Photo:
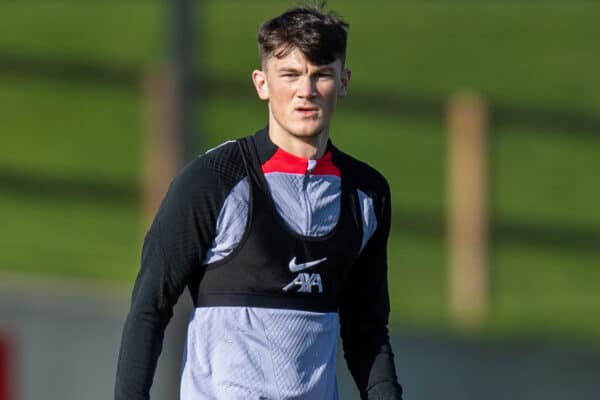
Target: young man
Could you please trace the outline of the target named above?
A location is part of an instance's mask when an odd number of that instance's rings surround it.
[[[187,285],[196,308],[189,324],[181,383],[182,400],[291,399],[338,400],[335,372],[336,343],[340,326],[345,358],[363,399],[399,400],[402,392],[396,376],[387,328],[389,307],[386,272],[386,247],[390,224],[390,197],[387,182],[377,171],[338,150],[329,140],[329,127],[338,97],[346,95],[351,72],[344,67],[348,25],[336,16],[311,7],[296,7],[262,25],[258,37],[262,69],[251,74],[259,98],[268,103],[268,127],[244,139],[225,143],[192,161],[174,180],[144,241],[141,269],[134,288],[131,309],[125,325],[117,375],[116,400],[148,399],[165,327],[171,317],[173,306]]]

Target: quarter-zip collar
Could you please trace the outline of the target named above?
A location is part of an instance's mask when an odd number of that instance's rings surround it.
[[[326,151],[322,157],[316,160],[312,160],[296,156],[276,146],[270,139],[268,135],[268,127],[254,134],[254,139],[261,164],[263,173],[277,172],[294,174],[329,175],[340,176],[340,172],[337,166],[333,163],[332,156],[332,143],[328,140]]]

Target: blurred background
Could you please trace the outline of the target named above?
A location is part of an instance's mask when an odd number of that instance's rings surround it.
[[[522,399],[600,399],[600,184],[600,3],[591,1],[373,1],[331,0],[329,6],[351,22],[347,64],[353,71],[349,97],[340,101],[330,134],[334,144],[382,171],[392,187],[393,219],[389,248],[389,282],[392,305],[391,328],[399,375],[408,399]],[[290,1],[154,1],[48,0],[0,2],[0,349],[0,400],[33,399],[98,399],[111,397],[120,335],[139,261],[142,240],[159,193],[182,162],[224,141],[252,133],[265,125],[267,112],[251,86],[250,73],[258,64],[256,33],[261,22],[296,4]],[[161,360],[153,392],[158,399],[176,398],[169,389],[177,379],[180,333],[170,326],[172,338]],[[340,358],[340,385],[343,399],[359,398]]]

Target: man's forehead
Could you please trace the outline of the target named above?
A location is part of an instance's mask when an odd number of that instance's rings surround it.
[[[277,69],[286,68],[302,68],[309,67],[313,69],[336,68],[341,62],[342,60],[336,59],[330,63],[317,65],[309,61],[305,54],[295,47],[278,57],[276,54],[279,53],[276,51],[269,57],[265,61],[265,66]]]

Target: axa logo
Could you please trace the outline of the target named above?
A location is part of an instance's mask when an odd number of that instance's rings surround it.
[[[283,291],[288,291],[296,287],[296,292],[307,293],[312,293],[314,287],[317,289],[319,294],[323,292],[323,286],[321,277],[319,273],[312,273],[302,272],[297,275],[295,279],[283,288]],[[327,257],[320,259],[297,264],[296,261],[296,256],[289,263],[289,270],[292,272],[299,272],[315,266],[327,260]]]

